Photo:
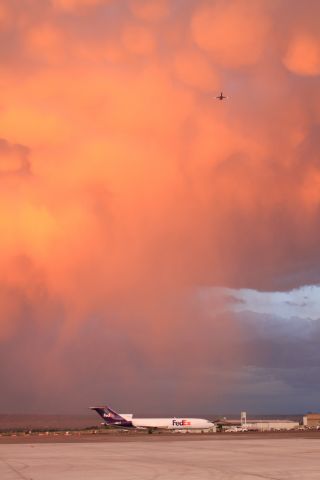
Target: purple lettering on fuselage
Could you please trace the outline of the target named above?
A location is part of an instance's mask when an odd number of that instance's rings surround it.
[[[172,421],[172,425],[175,426],[180,427],[191,426],[191,422],[185,419],[179,420],[173,419]]]

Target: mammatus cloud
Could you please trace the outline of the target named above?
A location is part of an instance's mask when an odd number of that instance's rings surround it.
[[[161,20],[168,17],[170,13],[172,3],[167,0],[133,0],[128,2],[129,8],[135,17],[140,20],[144,21],[153,22]]]
[[[197,46],[206,51],[210,58],[221,66],[229,68],[234,68],[245,67],[256,64],[264,53],[267,46],[268,36],[271,20],[268,10],[266,1],[241,0],[236,2],[223,0],[219,0],[214,2],[201,2],[199,8],[195,9],[191,22],[192,37]]]
[[[1,225],[0,251],[1,345],[10,368],[1,376],[8,389],[1,408],[18,407],[17,398],[28,397],[28,406],[57,392],[57,405],[65,405],[58,394],[67,388],[80,408],[84,388],[83,379],[91,378],[90,393],[100,399],[122,400],[122,386],[130,380],[133,390],[146,392],[142,373],[148,364],[151,389],[143,397],[156,399],[167,387],[178,404],[186,397],[190,405],[198,403],[190,394],[196,381],[198,394],[214,399],[217,394],[211,368],[218,364],[229,370],[242,364],[250,352],[231,345],[230,336],[241,337],[241,329],[232,315],[221,320],[205,311],[196,294],[198,287],[205,286],[283,290],[319,282],[319,135],[320,107],[317,83],[317,45],[319,34],[313,23],[320,13],[317,1],[302,12],[300,2],[292,1],[288,13],[282,2],[252,1],[126,1],[84,0],[22,1],[3,1],[0,13],[0,36],[7,48],[0,48],[1,70],[0,143]],[[232,97],[229,103],[215,102],[212,97],[222,89]],[[226,387],[219,381],[220,392]]]
[[[80,9],[82,9],[99,6],[100,5],[106,5],[111,2],[107,0],[52,0],[52,4],[55,8],[60,9],[67,12],[73,13]]]
[[[300,34],[293,37],[288,47],[288,50],[284,58],[284,64],[290,71],[298,75],[307,76],[318,76],[320,73],[320,50],[318,37],[306,34]]]

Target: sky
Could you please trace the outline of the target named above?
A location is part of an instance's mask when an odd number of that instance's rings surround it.
[[[307,9],[300,0],[0,0],[0,413],[85,413],[92,404],[108,404],[117,410],[149,415],[227,412],[298,413],[319,409],[320,340],[320,208],[320,62],[319,1],[309,0]],[[221,91],[231,97],[225,102],[214,100]]]

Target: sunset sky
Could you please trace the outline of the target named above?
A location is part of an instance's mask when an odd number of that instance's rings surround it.
[[[86,413],[89,405],[107,403],[117,410],[145,414],[178,414],[248,411],[252,413],[296,413],[320,409],[320,203],[320,1],[291,0],[0,0],[0,413]],[[213,98],[222,91],[231,98],[221,103]]]

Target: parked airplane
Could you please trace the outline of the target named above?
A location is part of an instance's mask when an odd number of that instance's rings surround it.
[[[91,409],[96,411],[104,420],[103,425],[127,429],[128,428],[145,429],[154,430],[158,429],[181,430],[189,430],[193,429],[204,430],[208,430],[214,427],[214,423],[206,419],[190,418],[133,418],[133,414],[119,414],[107,406],[103,406],[99,407],[90,407]]]

